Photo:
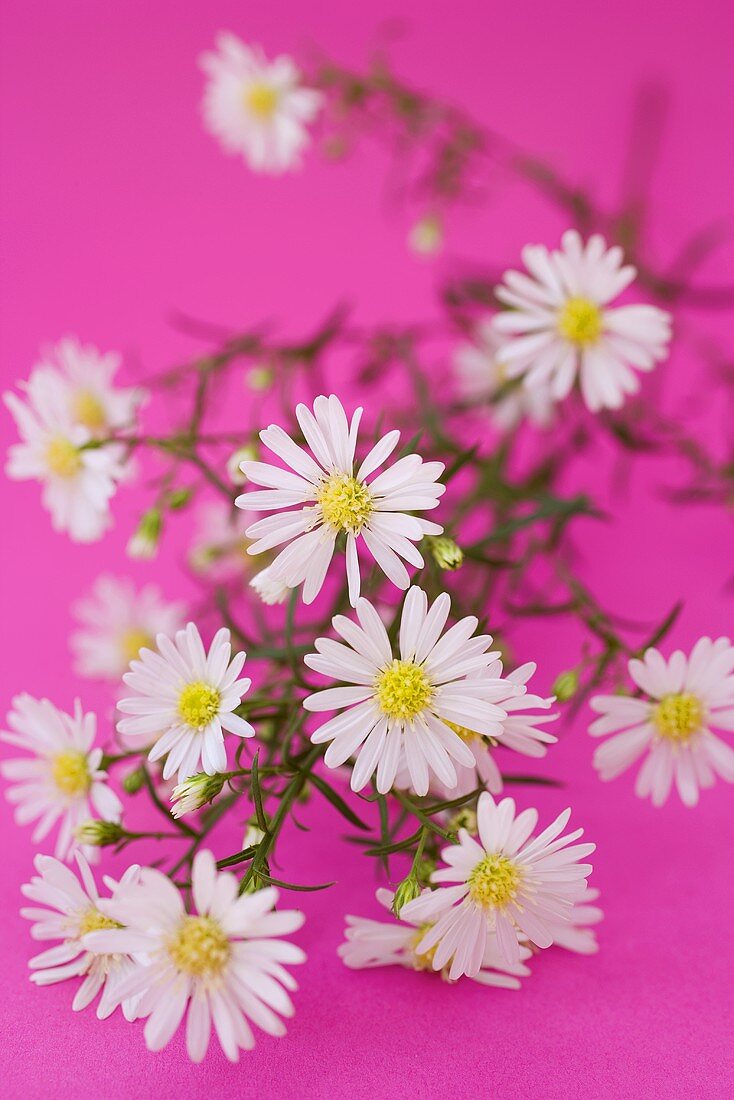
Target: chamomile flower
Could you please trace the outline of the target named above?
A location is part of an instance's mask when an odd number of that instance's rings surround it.
[[[255,1043],[249,1021],[275,1037],[286,1032],[281,1017],[290,1017],[294,1010],[288,992],[298,987],[284,966],[304,962],[304,952],[280,937],[296,931],[303,924],[303,914],[294,910],[274,910],[279,891],[272,887],[238,897],[238,881],[230,872],[218,872],[211,851],[198,851],[192,870],[194,912],[187,913],[180,892],[164,874],[151,868],[142,868],[138,880],[125,884],[103,907],[104,914],[124,926],[90,933],[83,942],[92,951],[141,955],[146,959],[118,989],[117,997],[140,997],[137,1015],[147,1017],[144,1036],[150,1051],[165,1048],[186,1015],[186,1044],[191,1061],[200,1062],[207,1052],[213,1024],[226,1057],[236,1063],[240,1049],[251,1049]]]
[[[76,701],[73,716],[60,711],[47,699],[38,700],[26,694],[15,697],[7,719],[9,730],[0,733],[1,739],[30,753],[31,757],[5,760],[0,764],[0,773],[12,782],[7,791],[7,800],[16,805],[15,820],[22,825],[38,820],[32,836],[33,843],[41,842],[56,824],[60,825],[54,853],[58,859],[68,859],[76,846],[75,829],[96,815],[105,820],[120,821],[123,805],[106,783],[107,775],[100,768],[103,753],[101,748],[95,748],[96,715],[82,712],[80,701]],[[81,846],[88,858],[97,859],[95,848]]]
[[[82,945],[83,936],[92,931],[119,927],[115,921],[101,911],[99,894],[87,860],[77,851],[78,875],[51,856],[37,855],[34,865],[38,874],[21,888],[23,894],[34,906],[21,909],[21,916],[33,922],[30,934],[34,940],[61,940],[60,944],[42,952],[29,961],[31,981],[40,987],[83,976],[72,1004],[73,1011],[83,1010],[101,993],[96,1013],[99,1019],[106,1019],[121,1002],[125,1019],[132,1020],[136,1018],[137,998],[119,998],[118,993],[121,983],[136,969],[133,961],[127,953],[100,954]],[[131,866],[118,883],[106,877],[105,882],[113,896],[137,879],[138,866]]]
[[[425,926],[403,918],[401,912],[401,917],[387,922],[352,916],[346,916],[345,942],[336,949],[347,967],[358,969],[395,965],[419,971],[432,971],[432,955],[417,953],[416,948],[426,930]],[[530,975],[530,971],[524,963],[533,953],[526,947],[520,946],[518,959],[512,962],[504,960],[493,937],[489,936],[486,942],[479,969],[472,977],[476,982],[500,988],[520,989],[520,978]],[[390,912],[394,896],[392,892],[381,888],[376,891],[377,901]],[[449,962],[440,970],[444,979],[449,980]]]
[[[250,678],[238,679],[247,655],[241,652],[231,656],[230,631],[222,627],[216,634],[207,653],[195,624],[189,623],[185,629],[177,632],[173,641],[162,633],[155,638],[158,653],[144,647],[122,680],[135,694],[119,701],[118,708],[126,717],[118,721],[117,727],[122,737],[147,745],[154,742],[147,758],[153,762],[166,756],[162,779],[167,780],[177,771],[179,784],[201,770],[211,775],[227,770],[227,761],[223,730],[245,738],[254,736],[255,732],[250,724],[234,713],[251,684]]]
[[[359,599],[356,609],[358,624],[343,616],[333,618],[333,627],[347,645],[328,639],[317,639],[316,651],[303,659],[313,671],[351,684],[317,692],[304,699],[304,708],[314,712],[345,710],[313,732],[310,739],[316,744],[330,742],[323,760],[333,769],[356,757],[351,779],[352,790],[361,790],[376,772],[377,790],[384,794],[392,788],[403,761],[412,787],[419,795],[427,794],[431,773],[450,790],[457,786],[456,764],[472,769],[477,761],[465,740],[454,727],[468,727],[485,737],[499,737],[508,714],[505,704],[496,702],[524,692],[524,687],[502,678],[473,675],[494,663],[500,654],[488,651],[493,639],[489,635],[473,636],[479,621],[470,615],[443,633],[450,609],[450,597],[443,592],[429,609],[427,596],[415,586],[406,595],[399,631],[399,653],[396,657],[384,625],[375,608],[365,599]]]
[[[712,728],[734,732],[734,648],[728,638],[711,639],[704,637],[697,642],[689,656],[678,650],[667,660],[654,648],[648,649],[641,660],[631,659],[628,666],[629,674],[643,696],[610,695],[593,697],[590,705],[600,716],[589,726],[592,736],[615,734],[595,751],[594,765],[603,781],[613,779],[629,768],[645,753],[646,758],[638,774],[635,789],[638,797],[651,797],[653,805],[660,806],[666,801],[674,781],[684,805],[693,806],[698,802],[699,789],[712,786],[717,774],[727,782],[734,782],[734,750],[712,732]]]
[[[165,601],[157,586],[148,585],[138,591],[130,580],[101,575],[95,582],[89,594],[74,605],[72,611],[81,627],[70,636],[70,644],[75,657],[75,671],[82,676],[114,681],[119,681],[143,647],[153,648],[156,634],[160,632],[170,636],[184,624],[184,609],[182,604]]]
[[[297,405],[296,416],[311,453],[296,444],[283,429],[273,424],[259,435],[265,445],[291,468],[287,470],[262,462],[243,462],[243,469],[249,481],[266,488],[239,497],[235,503],[242,508],[276,513],[248,527],[247,536],[255,540],[247,552],[255,555],[288,542],[269,569],[290,588],[303,584],[303,601],[308,604],[318,596],[334,552],[338,534],[346,536],[346,563],[350,601],[354,606],[361,590],[357,546],[358,540],[395,585],[404,590],[410,585],[409,573],[400,558],[419,568],[424,560],[415,545],[427,534],[442,534],[443,527],[408,513],[434,509],[445,488],[436,481],[444,469],[442,462],[424,463],[419,455],[407,455],[373,478],[374,472],[389,458],[398,443],[401,433],[392,430],[379,440],[355,471],[355,452],[362,409],[358,408],[349,423],[340,400],[334,395],[315,398],[313,413],[303,404]]]
[[[608,249],[602,236],[592,235],[586,244],[574,229],[564,233],[560,250],[550,251],[542,245],[526,246],[521,255],[529,274],[508,270],[496,294],[510,309],[493,318],[493,330],[505,341],[500,353],[510,379],[522,378],[529,391],[548,386],[553,400],[566,398],[578,377],[584,401],[591,411],[621,407],[626,397],[638,391],[639,381],[635,371],[648,371],[667,357],[672,321],[668,313],[645,303],[609,308],[609,304],[635,279],[636,268],[623,264],[623,251],[617,246]]]
[[[573,844],[583,833],[582,828],[561,837],[571,813],[567,809],[537,838],[530,837],[539,816],[534,808],[515,815],[515,802],[508,797],[497,804],[487,791],[479,796],[477,809],[478,841],[461,829],[458,844],[445,848],[441,854],[447,866],[432,873],[431,882],[442,885],[406,904],[400,912],[403,919],[431,925],[415,947],[420,954],[432,953],[432,968],[439,971],[450,962],[449,975],[451,979],[478,973],[489,936],[495,937],[501,957],[511,964],[520,958],[520,939],[526,939],[544,949],[554,943],[554,925],[571,921],[574,904],[583,899],[592,865],[577,862],[594,851],[595,844]]]
[[[486,406],[491,419],[500,431],[509,432],[525,420],[539,426],[547,426],[553,418],[554,402],[547,384],[527,388],[509,378],[506,366],[502,359],[501,350],[504,342],[494,330],[491,318],[486,317],[477,324],[473,342],[462,344],[455,353],[454,362],[460,394],[468,403]]]
[[[24,388],[26,400],[8,391],[3,396],[19,430],[22,441],[9,447],[6,475],[15,480],[37,480],[43,485],[42,503],[50,513],[54,530],[68,533],[73,541],[88,542],[99,540],[111,522],[109,504],[119,483],[128,473],[122,447],[118,444],[87,448],[94,436],[89,428],[70,418],[65,401],[59,399],[58,385],[48,372],[36,371]]]
[[[253,171],[278,174],[299,166],[303,152],[310,142],[308,126],[317,116],[323,100],[321,93],[304,85],[299,71],[290,57],[280,56],[269,62],[259,46],[248,46],[231,33],[220,33],[217,38],[217,51],[202,55],[200,63],[208,78],[203,104],[205,125],[228,153],[242,155]]]

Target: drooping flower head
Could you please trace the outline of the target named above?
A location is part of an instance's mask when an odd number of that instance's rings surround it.
[[[305,86],[294,62],[288,56],[280,56],[269,62],[260,47],[246,45],[233,34],[222,33],[217,36],[217,52],[209,52],[201,56],[201,65],[208,78],[203,103],[205,125],[228,153],[242,155],[253,171],[278,174],[299,166],[303,152],[310,142],[308,126],[316,117],[322,104],[322,93]]]
[[[104,914],[124,927],[93,932],[83,941],[92,951],[141,955],[146,959],[118,989],[117,997],[139,997],[138,1016],[148,1017],[144,1031],[147,1047],[155,1051],[165,1047],[186,1017],[186,1046],[191,1060],[199,1063],[206,1054],[213,1025],[227,1059],[237,1062],[240,1049],[251,1049],[255,1043],[250,1022],[272,1035],[281,1036],[286,1030],[280,1017],[290,1017],[294,1010],[288,992],[298,987],[284,966],[304,962],[302,949],[280,938],[301,928],[304,917],[298,910],[274,910],[279,891],[272,887],[238,897],[238,880],[229,872],[218,872],[212,852],[201,850],[194,859],[192,875],[194,910],[187,913],[180,892],[164,874],[151,868],[142,868],[136,881],[127,882],[103,908]]]
[[[522,378],[529,391],[549,386],[551,397],[557,401],[567,397],[578,377],[585,403],[591,411],[620,407],[627,396],[638,391],[639,381],[635,371],[648,371],[667,356],[671,330],[670,314],[648,304],[609,308],[609,304],[635,279],[636,268],[623,264],[623,251],[617,246],[608,249],[602,236],[592,235],[586,244],[574,229],[563,234],[561,249],[550,251],[542,245],[526,246],[521,255],[529,274],[509,270],[495,293],[510,309],[495,316],[492,328],[504,341],[500,354],[509,378]]]
[[[346,916],[345,942],[336,949],[347,967],[358,969],[395,965],[419,971],[432,971],[432,953],[419,953],[416,949],[426,930],[424,925],[405,919],[401,913],[400,917],[387,922],[352,916]],[[491,935],[487,940],[479,969],[472,977],[481,984],[508,989],[520,989],[520,978],[531,974],[525,962],[533,953],[526,947],[520,946],[518,959],[510,963],[503,957]],[[381,888],[376,891],[377,901],[390,912],[394,897],[392,892]],[[441,970],[442,978],[449,980],[450,961]]]
[[[288,542],[269,568],[272,578],[279,577],[289,588],[303,584],[303,601],[310,604],[320,592],[340,533],[346,537],[346,560],[350,602],[354,606],[361,590],[357,544],[361,544],[395,585],[402,589],[409,587],[410,578],[402,559],[419,568],[424,560],[415,545],[427,534],[441,534],[444,528],[408,513],[434,509],[445,488],[436,481],[444,469],[442,462],[425,462],[417,455],[406,455],[374,478],[374,474],[399,444],[400,433],[393,430],[381,438],[355,470],[355,456],[358,428],[363,410],[358,408],[349,422],[338,397],[317,397],[312,411],[300,403],[295,414],[311,453],[296,444],[283,429],[273,424],[259,435],[264,444],[290,467],[290,471],[262,462],[245,462],[241,465],[249,481],[266,488],[240,496],[235,503],[242,508],[276,513],[249,526],[246,534],[256,542],[247,551],[255,555]]]
[[[16,805],[15,818],[20,825],[38,821],[32,837],[34,843],[41,842],[58,822],[59,828],[55,849],[57,859],[69,859],[77,844],[75,832],[78,826],[97,815],[104,820],[119,821],[123,805],[106,782],[106,773],[99,769],[103,754],[102,748],[95,748],[96,716],[92,713],[83,714],[80,702],[76,701],[73,716],[62,712],[46,699],[38,700],[24,693],[14,699],[7,719],[9,730],[0,733],[1,739],[30,753],[30,757],[1,761],[0,773],[11,782],[6,797]],[[89,859],[99,858],[96,849],[81,845],[82,849]]]
[[[571,810],[564,811],[539,837],[530,837],[537,822],[537,811],[529,808],[516,816],[514,800],[505,798],[498,805],[487,791],[479,796],[477,811],[478,839],[473,839],[465,829],[459,830],[459,843],[441,851],[446,866],[432,873],[431,881],[441,886],[407,903],[401,910],[401,918],[430,925],[416,947],[419,953],[433,952],[432,967],[438,971],[450,962],[449,975],[452,979],[478,972],[489,935],[495,936],[500,955],[510,963],[519,960],[520,939],[527,939],[543,949],[554,942],[554,924],[570,922],[575,904],[584,898],[591,865],[577,862],[593,852],[595,844],[574,844],[583,834],[582,828],[562,837]]]
[[[137,740],[144,746],[152,743],[148,758],[153,761],[166,757],[162,779],[167,780],[177,771],[179,784],[200,770],[212,775],[226,770],[227,761],[223,729],[240,737],[252,737],[256,733],[250,724],[234,713],[251,684],[250,678],[239,679],[246,657],[244,651],[231,656],[230,630],[222,628],[217,632],[207,653],[195,624],[189,623],[185,629],[177,632],[173,641],[162,633],[156,636],[157,653],[144,647],[123,678],[124,682],[135,694],[119,701],[118,709],[127,716],[118,722],[118,731],[127,739]]]
[[[615,734],[595,751],[594,764],[602,780],[611,780],[625,771],[646,753],[646,758],[637,776],[636,793],[641,797],[651,797],[653,805],[660,806],[666,801],[674,781],[684,805],[693,806],[698,802],[700,788],[711,787],[717,774],[727,782],[734,782],[734,750],[712,732],[712,728],[734,732],[734,647],[724,636],[714,641],[704,637],[697,642],[689,656],[678,650],[666,661],[657,649],[648,649],[642,659],[631,659],[628,666],[631,679],[644,696],[611,695],[593,697],[590,705],[599,715],[588,731],[594,736]]]
[[[70,643],[75,656],[75,671],[82,676],[118,681],[127,670],[131,661],[139,656],[142,647],[153,648],[156,633],[173,634],[182,626],[184,618],[183,604],[164,601],[157,586],[148,585],[138,591],[131,581],[104,575],[96,579],[89,594],[73,606],[72,611],[81,627],[71,635]]]
[[[331,742],[324,757],[327,766],[337,768],[355,755],[351,787],[361,791],[375,772],[378,792],[389,792],[402,766],[407,771],[412,788],[420,795],[427,794],[431,773],[450,790],[457,786],[456,764],[473,769],[476,759],[456,727],[468,728],[485,737],[500,737],[508,711],[498,702],[523,693],[525,688],[500,677],[475,676],[498,659],[499,653],[488,651],[493,639],[488,635],[473,636],[479,621],[470,615],[443,633],[450,609],[450,597],[444,593],[429,607],[426,595],[416,587],[409,589],[402,612],[397,657],[379,614],[366,599],[359,599],[356,611],[358,623],[339,615],[333,619],[333,627],[346,644],[327,639],[316,640],[316,653],[305,656],[305,663],[316,672],[354,685],[320,690],[303,701],[307,711],[344,710],[311,734],[313,743]]]
[[[84,978],[75,995],[72,1005],[74,1011],[85,1009],[102,990],[97,1009],[98,1019],[106,1019],[120,1003],[125,1019],[132,1020],[136,1017],[137,998],[118,997],[119,985],[134,971],[134,963],[127,953],[100,954],[83,945],[82,938],[91,931],[119,927],[115,921],[101,911],[99,894],[89,864],[82,854],[76,852],[79,875],[52,857],[40,855],[35,858],[34,864],[38,874],[20,889],[33,906],[21,909],[21,915],[33,923],[30,934],[34,940],[58,940],[63,942],[35,956],[29,962],[31,981],[40,987],[78,977]],[[118,883],[105,877],[105,882],[114,897],[117,892],[136,880],[139,868],[132,865]]]

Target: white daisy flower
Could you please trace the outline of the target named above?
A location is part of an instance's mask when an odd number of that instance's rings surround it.
[[[273,574],[271,568],[267,567],[253,576],[249,582],[251,587],[256,591],[262,602],[268,605],[282,604],[287,599],[290,589],[278,576]]]
[[[91,931],[118,927],[117,923],[100,910],[100,897],[87,860],[77,851],[78,876],[70,869],[51,856],[37,855],[34,862],[38,875],[21,887],[23,894],[34,906],[21,909],[21,916],[32,921],[31,938],[38,940],[60,940],[64,942],[37,955],[29,961],[31,981],[42,987],[76,977],[84,977],[71,1005],[74,1011],[84,1010],[102,990],[97,1009],[98,1019],[106,1019],[121,1002],[125,1019],[132,1020],[136,1018],[137,998],[118,998],[120,983],[133,972],[135,964],[127,953],[99,954],[83,945],[82,938]],[[113,896],[137,879],[138,867],[132,865],[118,883],[108,878],[104,880]]]
[[[694,806],[698,802],[699,789],[713,786],[716,773],[727,782],[734,782],[734,750],[711,731],[712,727],[729,732],[734,731],[734,647],[724,636],[714,641],[704,637],[699,640],[688,657],[678,650],[666,661],[657,649],[648,649],[641,660],[631,659],[628,666],[630,676],[643,696],[633,697],[624,695],[596,696],[589,705],[601,715],[590,727],[591,736],[615,735],[595,751],[594,764],[602,780],[611,780],[625,771],[646,752],[647,756],[638,774],[635,791],[640,798],[651,797],[653,805],[660,806],[667,800],[674,779],[680,798],[686,806]]]
[[[588,886],[581,902],[573,904],[569,921],[547,921],[554,945],[578,954],[590,955],[598,952],[599,946],[593,926],[603,919],[604,913],[598,906],[591,904],[599,898],[599,890]]]
[[[128,474],[121,445],[113,445],[84,449],[94,439],[91,430],[70,418],[57,382],[48,371],[36,371],[25,386],[26,402],[10,391],[2,396],[14,418],[22,441],[9,448],[6,475],[15,480],[37,480],[43,484],[42,500],[44,507],[50,512],[54,529],[67,532],[74,541],[89,542],[99,539],[110,525],[109,503],[119,482]]]
[[[54,392],[55,402],[64,409],[69,420],[86,428],[95,437],[107,436],[111,431],[125,429],[134,425],[138,408],[145,399],[146,393],[140,388],[121,388],[113,386],[113,379],[120,365],[120,356],[114,352],[103,353],[93,346],[83,345],[75,338],[68,337],[61,340],[47,352],[34,370],[29,386],[38,378]]]
[[[300,948],[280,938],[302,927],[303,913],[293,910],[273,910],[279,893],[272,887],[238,897],[237,877],[227,872],[218,872],[210,851],[199,851],[194,859],[192,875],[194,913],[186,912],[180,892],[164,874],[148,867],[141,870],[138,881],[126,884],[102,907],[105,914],[126,927],[89,933],[84,942],[93,951],[144,955],[146,961],[118,988],[117,997],[141,996],[137,1014],[148,1017],[144,1032],[147,1048],[156,1052],[167,1045],[187,1013],[186,1040],[190,1059],[199,1063],[206,1054],[213,1024],[226,1057],[236,1063],[240,1049],[251,1049],[255,1042],[248,1020],[271,1035],[280,1036],[286,1029],[280,1017],[290,1017],[294,1010],[288,992],[298,987],[283,965],[302,963],[306,958]]]
[[[667,356],[671,330],[671,315],[651,305],[628,305],[608,309],[609,304],[635,279],[636,268],[624,264],[621,247],[607,248],[603,237],[594,234],[585,245],[575,229],[564,233],[560,250],[550,251],[542,245],[526,246],[521,255],[530,275],[514,271],[505,272],[503,285],[496,289],[497,298],[512,308],[494,317],[493,330],[505,340],[500,354],[509,378],[522,378],[528,390],[547,386],[554,401],[566,398],[578,376],[584,401],[591,411],[621,407],[626,397],[639,389],[637,371],[648,371]]]
[[[46,699],[38,700],[25,693],[14,698],[7,719],[9,730],[0,732],[1,739],[30,753],[32,757],[7,760],[0,763],[0,773],[13,784],[6,791],[8,800],[16,805],[15,820],[22,825],[38,820],[32,836],[33,843],[41,842],[56,824],[60,825],[55,848],[56,858],[68,860],[76,845],[75,828],[96,815],[105,820],[120,821],[123,805],[106,783],[107,775],[100,768],[102,749],[93,747],[96,733],[96,716],[92,713],[83,714],[80,702],[76,699],[73,717],[61,711]],[[98,858],[95,848],[81,846],[88,859]]]
[[[177,632],[173,641],[164,634],[156,635],[157,653],[144,647],[122,681],[136,693],[119,701],[118,709],[129,716],[118,721],[117,728],[123,737],[153,744],[147,759],[155,761],[167,756],[163,772],[164,781],[177,772],[179,785],[201,770],[212,776],[227,769],[227,759],[222,730],[247,738],[255,735],[254,727],[234,713],[252,683],[249,678],[238,679],[246,658],[244,651],[231,656],[230,631],[223,627],[216,633],[207,654],[196,626],[189,622],[185,629]]]
[[[458,348],[453,359],[460,393],[469,403],[486,405],[491,419],[500,431],[509,432],[525,420],[540,426],[547,426],[553,419],[554,403],[548,383],[525,387],[518,383],[513,385],[501,356],[501,349],[504,342],[494,330],[491,317],[478,321],[472,343],[465,343]]]
[[[246,552],[248,543],[245,537],[246,518],[241,511],[233,509],[230,503],[220,497],[206,501],[197,508],[195,519],[195,529],[188,556],[191,569],[214,583],[225,583],[242,578],[251,570],[251,563]]]
[[[95,582],[89,594],[73,605],[72,612],[81,627],[70,636],[70,644],[75,657],[74,671],[81,676],[114,681],[120,680],[133,659],[138,658],[141,647],[153,648],[155,635],[160,632],[170,636],[184,624],[184,608],[182,603],[165,601],[159,589],[151,584],[138,590],[130,580],[101,575]]]
[[[347,915],[345,933],[346,941],[338,947],[337,951],[347,967],[357,969],[396,965],[419,971],[432,971],[432,953],[422,954],[415,951],[426,930],[425,925],[403,919],[402,914],[400,920],[393,917],[390,923]],[[472,979],[483,984],[500,988],[519,989],[521,984],[519,979],[530,975],[530,970],[523,964],[533,953],[526,947],[520,946],[518,959],[510,963],[504,959],[493,936],[488,936],[479,969]],[[392,892],[381,888],[376,891],[377,901],[390,912],[394,896]],[[443,979],[449,980],[450,966],[448,961],[441,971]]]
[[[501,721],[501,733],[488,738],[462,724],[447,723],[466,743],[475,759],[471,767],[456,766],[457,782],[452,789],[439,782],[431,782],[431,789],[440,797],[450,798],[468,794],[481,785],[493,794],[499,794],[503,788],[502,775],[492,754],[493,746],[505,747],[528,757],[541,758],[547,754],[547,745],[557,743],[557,738],[542,728],[543,724],[558,719],[558,714],[533,714],[528,712],[537,709],[548,710],[555,701],[554,697],[543,698],[532,694],[517,694],[518,689],[525,690],[528,682],[536,670],[535,663],[530,662],[505,675],[508,697],[493,700],[507,712],[507,717]],[[489,665],[477,678],[487,678],[496,682],[503,677],[503,663],[498,660]],[[396,781],[397,787],[407,787],[409,779],[407,768],[403,765]]]
[[[489,935],[494,935],[502,957],[509,962],[518,961],[520,949],[519,938],[526,939],[545,949],[554,942],[553,925],[571,921],[574,903],[583,899],[592,865],[576,862],[594,851],[595,844],[571,844],[584,834],[582,828],[560,837],[572,812],[567,808],[538,838],[529,838],[539,815],[531,808],[515,816],[515,802],[507,797],[497,805],[486,791],[479,796],[477,811],[479,837],[476,841],[463,829],[459,831],[459,843],[445,848],[441,855],[447,865],[431,874],[433,883],[451,883],[410,901],[401,910],[402,919],[432,924],[415,948],[421,953],[434,951],[432,967],[438,971],[450,962],[449,977],[477,974]]]
[[[269,62],[259,46],[248,46],[231,33],[220,33],[217,38],[217,51],[203,54],[199,62],[208,77],[203,103],[205,125],[228,153],[242,155],[253,171],[279,174],[300,165],[302,153],[310,142],[308,126],[316,117],[323,102],[321,93],[303,85],[301,74],[290,57],[280,56]]]
[[[501,678],[479,677],[473,675],[493,663],[500,654],[488,651],[493,639],[488,635],[472,637],[479,621],[473,616],[462,619],[441,636],[450,611],[450,597],[443,592],[429,609],[427,596],[416,587],[409,589],[403,608],[399,634],[399,656],[395,656],[385,627],[375,608],[365,599],[358,600],[356,612],[359,625],[341,615],[333,618],[333,627],[347,645],[323,638],[315,641],[317,652],[303,658],[309,669],[352,685],[318,691],[304,700],[305,709],[318,712],[347,708],[311,734],[313,744],[331,742],[323,758],[328,767],[336,768],[355,755],[350,787],[359,792],[376,772],[377,790],[386,794],[394,784],[401,762],[405,762],[412,787],[420,796],[428,793],[430,772],[451,790],[458,784],[455,763],[472,768],[476,760],[465,740],[449,725],[469,726],[484,737],[500,737],[507,710],[496,702],[524,692],[524,688]]]
[[[270,567],[290,588],[303,584],[303,601],[309,605],[318,595],[333,555],[338,534],[346,535],[346,560],[350,601],[354,607],[361,587],[357,550],[358,539],[397,588],[406,589],[411,581],[401,558],[419,569],[425,563],[415,544],[427,534],[441,534],[444,528],[407,513],[435,509],[445,487],[436,481],[445,467],[439,462],[424,463],[418,455],[406,455],[372,480],[368,480],[393,452],[401,435],[393,430],[380,439],[355,472],[354,460],[358,429],[363,409],[357,408],[349,424],[341,402],[335,395],[315,398],[313,414],[303,403],[296,407],[296,417],[313,456],[297,445],[283,429],[273,424],[259,435],[264,444],[295,472],[261,462],[244,462],[242,468],[249,481],[266,488],[241,496],[235,502],[239,507],[277,513],[253,524],[245,533],[256,540],[247,553],[257,554],[289,542]]]

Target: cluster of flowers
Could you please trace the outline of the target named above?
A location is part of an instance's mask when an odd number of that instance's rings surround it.
[[[335,554],[344,554],[349,613],[332,617],[331,636],[317,638],[302,664],[328,682],[295,702],[327,769],[347,772],[352,791],[458,800],[474,795],[474,807],[444,818],[442,864],[420,879],[413,869],[394,892],[379,889],[376,899],[394,915],[387,923],[351,916],[339,954],[353,968],[396,965],[517,989],[533,952],[555,944],[584,954],[597,950],[593,927],[601,918],[581,828],[567,833],[570,809],[537,832],[538,814],[503,797],[496,747],[539,759],[557,739],[547,729],[555,699],[529,692],[533,662],[507,672],[500,652],[472,614],[448,625],[452,601],[444,591],[431,600],[408,572],[424,568],[423,548],[445,538],[443,526],[425,517],[442,501],[444,463],[397,451],[401,432],[390,429],[358,458],[361,407],[349,417],[335,394],[295,407],[295,421],[305,444],[274,423],[259,434],[278,465],[250,455],[236,464],[246,489],[235,501],[243,520],[233,525],[207,513],[193,556],[196,567],[224,579],[245,572],[246,555],[267,555],[268,565],[249,581],[265,604],[281,603],[295,588],[310,605],[324,588]],[[57,825],[55,856],[37,856],[36,875],[24,889],[34,939],[61,941],[30,960],[33,981],[41,985],[81,978],[72,1007],[81,1010],[97,998],[100,1019],[121,1006],[126,1019],[144,1018],[147,1047],[162,1049],[185,1020],[187,1049],[194,1062],[204,1058],[213,1028],[231,1060],[254,1044],[252,1025],[279,1036],[293,1010],[294,980],[286,967],[304,961],[303,950],[283,938],[300,929],[303,913],[277,908],[278,890],[265,882],[247,888],[203,846],[192,856],[189,906],[172,874],[134,864],[100,896],[91,868],[102,846],[134,837],[123,825],[123,804],[107,782],[110,759],[96,743],[96,719],[77,702],[70,716],[45,699],[16,697],[2,738],[28,755],[0,764],[19,823],[37,822],[32,841],[39,845]],[[618,248],[569,230],[557,251],[530,245],[522,253],[526,272],[508,271],[496,293],[505,309],[479,323],[476,342],[456,354],[459,381],[467,401],[488,400],[495,420],[507,430],[524,418],[542,425],[577,385],[589,410],[617,409],[667,351],[671,317],[652,305],[609,306],[636,276]],[[226,734],[243,742],[260,738],[248,715],[244,652],[233,652],[230,628],[219,628],[208,648],[182,605],[165,601],[158,591],[103,576],[75,610],[80,625],[72,640],[76,672],[117,684],[117,735],[127,755],[161,766],[161,783],[175,780],[169,821],[194,813],[220,794],[229,779]],[[23,393],[5,396],[23,441],[10,450],[9,477],[39,479],[55,527],[81,542],[99,538],[109,523],[109,503],[118,483],[130,474],[131,436],[144,393],[112,386],[118,359],[66,339],[34,369]],[[718,776],[734,783],[734,751],[711,730],[734,731],[734,648],[727,639],[702,638],[689,653],[664,658],[654,647],[629,662],[632,691],[592,698],[594,736],[614,734],[594,755],[602,779],[614,778],[646,754],[636,791],[661,806],[674,784],[687,806]],[[242,153],[255,170],[281,172],[298,162],[323,101],[287,57],[269,61],[231,36],[221,36],[218,52],[204,56],[206,124],[229,151]],[[399,614],[361,594],[368,569],[405,593]],[[460,552],[447,539],[443,556]]]

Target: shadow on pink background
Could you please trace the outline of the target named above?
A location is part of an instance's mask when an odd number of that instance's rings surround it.
[[[488,205],[456,215],[442,259],[421,263],[404,246],[410,221],[387,200],[384,153],[368,144],[335,167],[312,154],[301,174],[278,180],[255,178],[236,159],[225,157],[200,126],[197,56],[225,28],[274,52],[320,49],[348,66],[362,66],[387,19],[403,27],[390,52],[399,73],[551,161],[614,204],[635,90],[643,79],[657,81],[671,93],[669,117],[654,181],[648,252],[664,265],[693,229],[732,214],[732,8],[722,0],[632,3],[451,2],[287,3],[6,0],[0,24],[2,139],[0,291],[2,387],[27,374],[40,345],[68,333],[127,354],[129,379],[169,366],[199,349],[168,323],[175,310],[243,329],[264,318],[281,319],[288,334],[308,332],[339,299],[351,301],[364,322],[430,317],[437,280],[465,260],[507,264],[528,239],[554,244],[565,223],[522,188],[502,188]],[[530,1097],[715,1097],[731,1095],[733,848],[732,791],[721,783],[691,812],[673,800],[659,812],[634,797],[630,775],[603,787],[590,769],[592,747],[582,715],[541,769],[565,781],[565,791],[517,791],[520,805],[538,804],[545,816],[569,804],[598,847],[594,882],[602,891],[601,954],[588,960],[553,950],[536,960],[521,993],[448,986],[426,975],[395,971],[347,972],[335,954],[347,911],[377,916],[373,881],[349,846],[334,840],[342,825],[327,805],[303,811],[312,833],[286,837],[283,860],[299,881],[339,880],[333,891],[298,896],[309,919],[297,939],[309,953],[287,1038],[265,1038],[233,1068],[214,1043],[202,1068],[187,1063],[181,1035],[155,1057],[144,1050],[141,1025],[70,1012],[71,988],[35,989],[26,978],[32,944],[17,912],[20,884],[31,874],[32,845],[0,802],[3,845],[0,1069],[7,1097]],[[175,538],[152,564],[129,563],[123,550],[145,497],[133,490],[119,494],[115,529],[100,544],[81,548],[52,533],[35,485],[3,483],[2,708],[22,689],[69,707],[76,692],[98,710],[104,736],[110,697],[72,679],[68,653],[69,605],[102,570],[158,581],[170,597],[191,592],[180,566],[182,538]],[[653,624],[681,597],[686,608],[665,648],[690,646],[700,634],[732,634],[732,523],[712,508],[675,509],[659,497],[679,472],[664,462],[637,465],[631,486],[610,501],[616,525],[585,524],[575,537],[589,584],[610,607]],[[677,350],[650,392],[670,412],[690,411],[691,425],[719,443],[731,432],[732,404],[706,405],[707,379],[694,343],[730,339],[730,317],[693,312],[676,316]],[[563,622],[513,636],[518,659],[539,658],[541,689],[578,657],[578,636]],[[700,273],[709,282],[733,281],[731,241]],[[577,491],[596,492],[597,464],[577,470]],[[15,435],[3,409],[3,450]],[[379,406],[379,390],[353,396]],[[238,397],[247,420],[248,391]]]

